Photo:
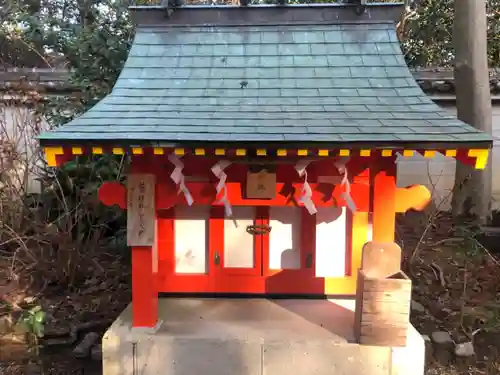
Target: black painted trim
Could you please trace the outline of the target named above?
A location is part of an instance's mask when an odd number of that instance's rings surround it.
[[[158,294],[159,298],[201,298],[199,299],[208,298],[246,299],[278,300],[289,299],[323,300],[332,298],[333,299],[353,299],[356,297],[352,295],[330,295],[296,294],[268,294],[236,293],[182,293],[160,292]]]

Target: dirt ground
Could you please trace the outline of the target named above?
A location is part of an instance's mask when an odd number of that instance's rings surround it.
[[[87,359],[75,359],[72,353],[73,348],[86,333],[95,332],[102,335],[111,324],[129,303],[131,299],[130,286],[131,277],[130,268],[124,260],[107,254],[99,260],[99,265],[94,272],[89,272],[89,278],[79,287],[72,290],[63,290],[56,285],[46,287],[38,292],[32,291],[36,298],[28,297],[30,304],[41,305],[43,310],[47,312],[47,320],[44,339],[40,341],[42,345],[37,356],[33,349],[28,350],[25,344],[12,342],[5,337],[3,341],[0,335],[0,375],[30,375],[50,375],[54,374],[67,375],[74,374],[97,375],[102,374],[101,362]],[[0,317],[3,312],[0,306]]]
[[[478,241],[464,234],[464,238],[458,239],[451,234],[451,217],[444,213],[430,221],[419,214],[408,214],[399,220],[398,231],[399,241],[404,251],[403,269],[413,280],[413,300],[419,303],[425,308],[425,312],[412,311],[411,321],[421,334],[430,336],[432,332],[443,331],[450,333],[455,343],[473,341],[476,356],[466,359],[455,360],[454,363],[444,365],[429,357],[426,375],[446,375],[467,374],[496,375],[500,373],[500,239],[487,248]]]
[[[451,239],[451,220],[446,214],[430,220],[422,214],[411,213],[399,218],[397,235],[404,252],[403,269],[413,280],[413,299],[424,307],[425,311],[412,312],[411,321],[422,334],[429,335],[436,331],[448,331],[456,341],[468,341],[473,339],[476,354],[474,358],[443,365],[430,358],[426,375],[448,375],[467,374],[500,375],[500,266],[495,249],[485,250],[475,241]],[[24,299],[33,304],[40,304],[48,314],[46,338],[40,342],[50,345],[41,348],[38,355],[28,351],[26,345],[0,339],[0,375],[19,374],[75,374],[96,375],[101,374],[101,363],[97,361],[73,359],[72,352],[75,342],[87,332],[91,331],[102,334],[130,301],[130,269],[125,260],[108,254],[99,259],[99,268],[90,272],[88,279],[77,288],[64,290],[55,285],[47,286],[42,290],[31,289],[31,295]],[[0,305],[0,316],[8,311]],[[67,340],[70,332],[76,333],[76,337]]]

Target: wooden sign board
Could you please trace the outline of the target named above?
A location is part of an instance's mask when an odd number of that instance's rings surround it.
[[[151,174],[130,174],[127,179],[127,242],[128,246],[153,246],[155,241],[155,176]]]
[[[264,169],[258,172],[248,172],[247,176],[246,189],[246,198],[251,199],[274,199],[276,196],[276,173],[270,173]]]

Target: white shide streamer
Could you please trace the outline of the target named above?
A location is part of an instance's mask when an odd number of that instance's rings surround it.
[[[304,177],[304,180],[302,190],[302,195],[299,200],[304,206],[311,215],[317,213],[317,210],[312,200],[312,190],[308,182],[307,177],[307,167],[310,162],[305,160],[303,161],[299,161],[295,166],[295,168],[300,177]]]
[[[353,213],[355,213],[357,209],[351,195],[351,190],[350,183],[348,179],[348,171],[346,165],[349,159],[350,158],[342,158],[334,163],[339,173],[342,177],[341,186],[345,186],[345,191],[341,195],[345,201],[347,206],[351,211]]]
[[[216,189],[218,195],[222,190],[223,194],[219,201],[221,203],[224,205],[226,217],[232,217],[232,210],[231,205],[228,199],[227,192],[226,179],[227,181],[227,174],[223,171],[232,163],[227,160],[221,160],[215,164],[211,169],[213,174],[219,179]]]
[[[193,203],[193,199],[192,196],[187,188],[185,184],[185,177],[182,171],[184,167],[184,165],[180,159],[175,155],[171,154],[167,156],[169,160],[175,167],[174,170],[171,174],[170,177],[175,184],[179,186],[178,194],[183,193],[188,204],[190,207]]]

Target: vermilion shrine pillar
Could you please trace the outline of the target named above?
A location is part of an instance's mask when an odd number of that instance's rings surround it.
[[[132,295],[133,327],[155,327],[158,322],[158,305],[157,274],[153,272],[153,251],[152,247],[144,247],[136,246],[131,248],[132,252]]]
[[[371,206],[372,204],[372,238],[374,242],[384,242],[388,243],[394,241],[396,206],[396,194],[397,190],[396,183],[397,166],[395,162],[396,156],[376,158],[370,169],[370,177],[372,189]]]
[[[131,247],[132,257],[132,295],[133,327],[154,328],[158,323],[158,268],[156,214],[156,179],[154,174],[144,173],[144,168],[138,168],[137,163],[132,163],[131,173],[127,176],[127,243]]]

